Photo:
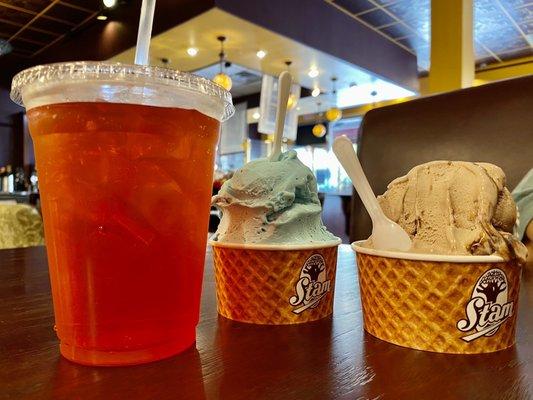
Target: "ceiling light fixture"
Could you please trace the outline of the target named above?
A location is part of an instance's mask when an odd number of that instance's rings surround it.
[[[319,88],[317,87],[315,87],[312,91],[311,93],[312,97],[316,97],[320,95],[321,92]]]
[[[187,49],[187,54],[192,57],[196,56],[198,53],[198,49],[194,47],[191,47]]]
[[[319,72],[317,68],[312,66],[308,73],[308,75],[310,78],[314,78],[318,76],[319,74]]]
[[[315,137],[320,138],[326,135],[327,131],[327,129],[325,125],[321,123],[322,113],[320,112],[320,108],[321,104],[319,101],[317,104],[317,111],[316,124],[314,125],[312,129],[312,133]]]
[[[342,117],[342,111],[338,108],[336,106],[337,102],[336,89],[336,84],[337,78],[335,77],[331,77],[332,83],[332,87],[333,103],[334,105],[327,110],[325,114],[326,118],[329,122],[334,122],[340,120]]]
[[[258,50],[260,51],[257,51],[256,55],[259,59],[263,59],[267,54],[267,52],[263,50]]]
[[[320,123],[317,124],[312,127],[312,132],[314,136],[320,138],[326,135],[327,129],[324,124]]]
[[[231,90],[232,84],[231,77],[224,73],[225,65],[225,60],[224,43],[227,37],[223,36],[218,36],[217,39],[220,42],[221,48],[219,55],[220,68],[220,72],[213,78],[213,81],[227,90]]]
[[[255,120],[258,120],[260,117],[260,113],[256,111],[252,114],[252,118]]]
[[[114,7],[116,5],[117,1],[118,0],[103,0],[103,3],[105,7],[110,8]]]
[[[104,21],[108,19],[109,18],[105,15],[98,15],[97,18],[97,20]]]

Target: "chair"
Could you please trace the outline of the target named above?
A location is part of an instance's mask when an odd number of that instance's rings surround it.
[[[512,190],[533,165],[533,75],[512,79],[414,100],[369,111],[364,117],[361,127],[362,138],[359,153],[362,165],[376,194],[382,194],[391,180],[408,172],[413,166],[433,160],[457,160],[490,162],[501,167],[507,175],[507,187]],[[358,196],[354,193],[352,199],[350,237],[351,241],[367,238],[371,232],[371,221]]]
[[[37,210],[29,205],[21,204],[0,204],[0,249],[4,249],[44,245],[44,239],[42,218]]]

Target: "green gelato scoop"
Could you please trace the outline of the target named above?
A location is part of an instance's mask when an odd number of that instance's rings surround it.
[[[270,161],[265,158],[252,161],[236,171],[232,178],[225,182],[217,195],[212,198],[212,202],[222,213],[222,219],[215,236],[217,241],[228,243],[263,244],[306,244],[339,240],[327,230],[321,220],[321,206],[317,193],[317,183],[312,171],[298,159],[295,151],[289,151],[281,154],[277,161]]]

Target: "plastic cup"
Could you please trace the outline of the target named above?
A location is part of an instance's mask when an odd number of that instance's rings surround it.
[[[122,365],[149,362],[176,354],[193,345],[198,321],[215,153],[221,122],[233,114],[231,94],[205,78],[161,68],[96,62],[74,62],[38,66],[19,73],[13,80],[11,98],[26,107],[38,170],[56,325],[62,355],[75,362],[92,365]]]

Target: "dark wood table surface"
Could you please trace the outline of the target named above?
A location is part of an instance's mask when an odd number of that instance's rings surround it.
[[[349,246],[340,246],[334,317],[328,319],[298,326],[265,327],[237,323],[217,316],[211,253],[209,248],[207,254],[201,320],[197,330],[197,346],[182,354],[162,361],[133,367],[105,368],[86,367],[70,363],[59,355],[57,339],[53,330],[53,315],[45,248],[34,248],[0,251],[0,399],[19,399],[300,399],[533,399],[533,273],[524,273],[520,301],[517,345],[513,348],[492,354],[466,356],[438,354],[406,349],[378,340],[363,331],[361,310],[354,257]]]

